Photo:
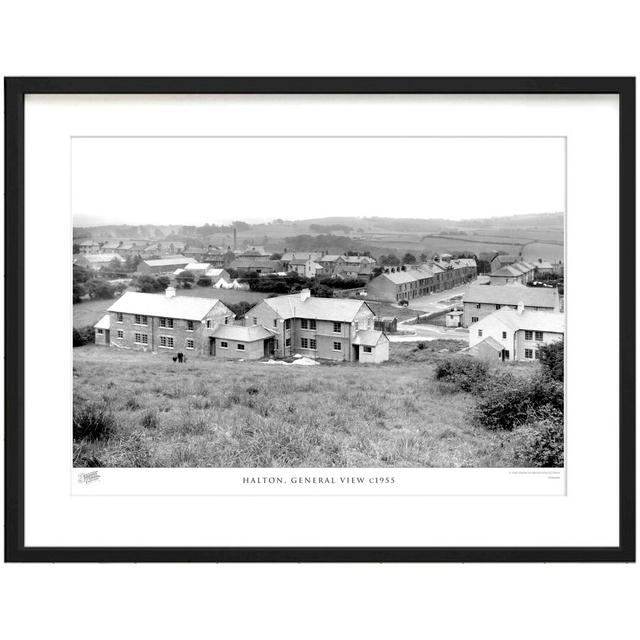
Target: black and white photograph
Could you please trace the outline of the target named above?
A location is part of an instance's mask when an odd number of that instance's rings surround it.
[[[565,464],[564,375],[566,283],[566,138],[562,136],[326,136],[76,136],[71,139],[71,180],[73,320],[73,466],[77,468],[493,468],[563,468]]]

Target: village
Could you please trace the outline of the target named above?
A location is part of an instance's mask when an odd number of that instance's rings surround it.
[[[239,249],[235,228],[232,246],[191,246],[186,242],[102,241],[79,239],[74,242],[73,271],[89,273],[92,282],[104,280],[115,298],[105,294],[105,312],[93,325],[95,344],[113,349],[139,351],[171,356],[176,361],[192,357],[241,360],[274,360],[379,364],[389,360],[390,344],[447,339],[467,342],[460,352],[482,360],[536,362],[540,347],[564,339],[563,288],[564,267],[561,260],[551,261],[540,258],[532,262],[499,250],[461,257],[445,252],[391,259],[387,255],[377,260],[368,252],[346,250],[340,254],[318,251],[266,251],[263,246],[246,245]],[[248,297],[262,291],[261,297],[238,307],[228,300],[240,301],[244,292]]]

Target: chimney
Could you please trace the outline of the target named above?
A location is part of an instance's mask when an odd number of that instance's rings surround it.
[[[300,290],[300,301],[304,301],[310,297],[310,290],[309,288],[305,288]]]
[[[518,303],[517,310],[518,315],[521,315],[524,311],[524,304],[522,301]]]
[[[168,298],[172,298],[176,296],[176,291],[174,287],[170,286],[166,288],[165,293],[166,297]]]

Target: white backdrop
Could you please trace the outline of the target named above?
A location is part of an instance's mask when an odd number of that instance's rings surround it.
[[[8,2],[0,17],[4,26],[0,47],[3,75],[599,75],[635,75],[640,70],[636,7],[626,1],[561,3],[551,0],[517,6],[510,2],[354,2],[332,1],[305,7],[300,2],[130,2],[116,0],[107,6],[75,2]],[[368,637],[581,638],[628,637],[637,626],[638,566],[512,566],[482,565],[442,566],[13,566],[0,567],[1,625],[15,638],[258,637]]]

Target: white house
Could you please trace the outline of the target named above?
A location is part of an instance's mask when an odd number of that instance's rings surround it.
[[[469,329],[469,345],[482,357],[496,358],[501,360],[532,361],[538,358],[538,350],[540,346],[552,343],[564,338],[565,328],[565,313],[542,311],[524,311],[524,305],[520,304],[517,309],[503,308],[482,318]]]

